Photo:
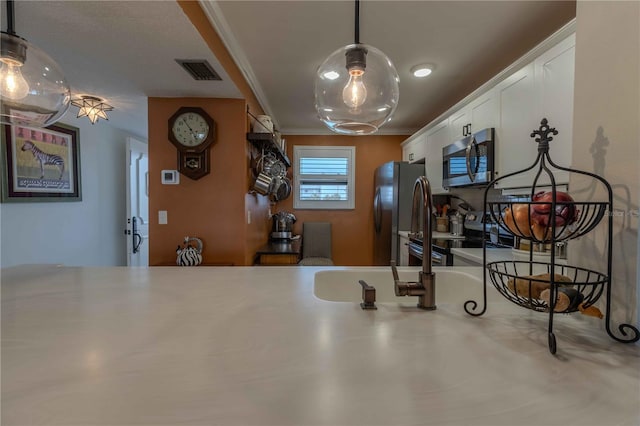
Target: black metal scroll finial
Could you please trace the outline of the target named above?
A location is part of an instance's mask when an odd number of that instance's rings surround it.
[[[534,130],[529,137],[535,138],[534,140],[539,144],[538,151],[548,151],[549,143],[554,138],[549,135],[557,135],[558,131],[554,128],[552,128],[548,125],[548,121],[545,117],[541,120],[541,124],[538,130]]]

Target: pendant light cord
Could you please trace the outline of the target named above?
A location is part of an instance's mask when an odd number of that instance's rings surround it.
[[[7,30],[6,32],[11,35],[16,35],[15,31],[14,30],[14,0],[7,0],[6,2],[7,18]]]
[[[360,6],[360,2],[359,0],[355,0],[355,44],[360,44],[359,29],[359,22]]]

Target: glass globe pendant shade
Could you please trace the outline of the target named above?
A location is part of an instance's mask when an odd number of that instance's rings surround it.
[[[315,78],[315,106],[319,117],[329,129],[340,134],[363,135],[374,133],[390,119],[397,106],[399,97],[399,77],[393,64],[387,56],[377,48],[364,44],[351,44],[334,51],[318,69]]]
[[[0,49],[0,122],[4,124],[21,125],[36,127],[45,127],[54,123],[59,120],[69,107],[70,101],[70,88],[59,65],[43,51],[20,37],[2,31]]]

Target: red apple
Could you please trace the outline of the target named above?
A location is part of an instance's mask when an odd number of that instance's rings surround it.
[[[575,206],[573,198],[567,192],[556,191],[555,224],[557,226],[569,225],[577,220],[578,212]],[[551,214],[551,209],[553,198],[553,194],[550,190],[546,192],[542,191],[535,194],[532,198],[532,202],[539,202],[544,204],[531,204],[530,212],[532,221],[540,225],[546,226],[550,222]]]

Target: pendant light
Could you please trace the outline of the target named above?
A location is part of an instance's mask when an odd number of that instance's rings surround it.
[[[57,122],[68,109],[70,100],[70,88],[58,64],[43,51],[17,35],[14,30],[14,0],[6,0],[7,31],[1,31],[0,56],[0,122],[4,124],[17,124],[35,127],[44,127]]]
[[[355,42],[333,52],[318,69],[315,78],[315,105],[319,118],[333,131],[340,134],[363,135],[375,133],[384,124],[389,121],[397,106],[399,97],[399,78],[393,63],[385,54],[375,47],[360,43],[359,38],[359,17],[360,1],[355,0]]]

